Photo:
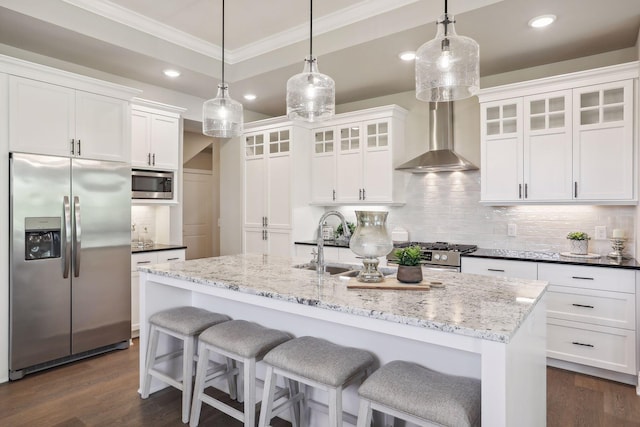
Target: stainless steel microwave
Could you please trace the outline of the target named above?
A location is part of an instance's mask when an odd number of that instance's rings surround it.
[[[132,199],[161,199],[163,200],[173,199],[173,172],[167,171],[156,171],[133,169],[131,178],[132,188]]]

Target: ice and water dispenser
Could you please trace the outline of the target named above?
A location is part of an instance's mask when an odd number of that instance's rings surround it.
[[[27,217],[25,220],[25,260],[35,260],[53,258],[60,258],[61,254],[61,217]]]

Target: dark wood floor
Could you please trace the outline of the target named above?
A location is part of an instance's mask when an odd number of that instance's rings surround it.
[[[105,426],[185,426],[180,421],[181,393],[171,387],[154,394],[144,401],[138,394],[138,343],[135,339],[131,349],[114,352],[28,376],[21,380],[0,385],[0,426],[59,427]],[[635,387],[599,379],[554,368],[547,368],[547,418],[549,427],[640,427],[640,396],[635,395]],[[241,427],[241,423],[203,404],[200,426],[212,427]],[[278,419],[273,427],[283,427],[291,424]]]

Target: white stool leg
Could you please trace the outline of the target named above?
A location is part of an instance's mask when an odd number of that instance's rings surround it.
[[[235,360],[235,364],[238,368],[237,387],[237,400],[239,403],[243,403],[245,398],[244,395],[245,395],[245,391],[243,386],[245,377],[244,374],[244,363]],[[242,364],[240,365],[242,366],[238,366],[238,363]]]
[[[266,427],[270,424],[274,404],[273,400],[274,398],[276,382],[276,376],[274,372],[274,368],[271,366],[267,366],[264,385],[263,395],[258,427]]]
[[[150,389],[151,381],[151,377],[150,372],[154,365],[155,361],[158,344],[159,331],[157,329],[155,325],[151,324],[149,336],[149,342],[146,350],[145,374],[143,378],[142,393],[142,398],[144,399],[148,398]]]
[[[199,343],[199,359],[197,364],[197,368],[193,398],[190,419],[190,427],[196,427],[198,424],[202,406],[201,394],[204,392],[204,386],[208,364],[209,352],[204,343]]]
[[[308,386],[303,383],[299,383],[299,385],[302,389],[302,396],[300,402],[300,427],[308,427],[310,420],[310,414],[308,406],[307,395]]]
[[[371,427],[372,413],[371,402],[367,400],[361,398],[359,408],[357,423],[357,427]]]
[[[243,361],[244,381],[244,423],[245,427],[252,427],[255,425],[256,399],[256,358],[246,359]]]
[[[299,427],[300,419],[300,400],[291,406],[292,427]],[[298,386],[298,382],[287,378],[285,380],[289,389],[289,398],[291,399],[298,395],[299,391]]]
[[[183,368],[182,391],[182,422],[186,424],[189,420],[193,377],[193,364],[195,348],[195,336],[189,336],[184,338],[183,359]]]
[[[329,400],[328,398],[329,408],[329,427],[342,427],[342,387],[338,387],[336,388],[330,388],[328,391]]]
[[[383,426],[386,427],[393,427],[395,424],[395,417],[391,416],[393,415],[388,414],[384,413],[386,414],[383,414]]]
[[[234,362],[232,358],[226,357],[227,373],[227,378],[229,393],[230,398],[234,400],[238,397],[237,392],[237,387],[235,375],[232,373],[234,369]]]

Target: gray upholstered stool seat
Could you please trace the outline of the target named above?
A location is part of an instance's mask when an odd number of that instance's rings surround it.
[[[256,399],[256,364],[271,349],[291,339],[290,335],[282,331],[267,328],[255,323],[242,320],[232,320],[209,327],[199,335],[199,355],[191,416],[190,426],[194,427],[198,425],[202,403],[206,403],[243,422],[245,426],[254,427],[255,423]],[[205,394],[203,390],[211,384],[211,380],[206,378],[206,369],[209,356],[212,352],[242,363],[243,369],[239,371],[242,387],[238,387],[238,395],[240,401],[244,400],[244,412],[240,411]],[[297,414],[292,411],[293,419],[297,418]]]
[[[142,388],[142,398],[148,398],[150,390],[152,377],[164,382],[182,391],[182,421],[186,423],[189,419],[191,399],[194,363],[197,337],[200,332],[213,325],[228,321],[229,317],[223,314],[215,313],[197,307],[186,306],[168,309],[154,314],[149,318],[149,341],[147,346],[145,370]],[[162,371],[154,368],[157,364],[179,356],[183,357],[182,379],[174,378]],[[160,332],[182,341],[183,345],[181,350],[158,356],[157,352]],[[230,388],[233,384],[233,378],[229,377]]]
[[[369,427],[371,420],[371,409],[377,410],[425,427],[433,425],[463,427],[479,426],[481,421],[481,380],[441,373],[410,362],[402,361],[392,361],[373,373],[359,388],[361,401],[357,427]]]
[[[374,360],[373,356],[367,351],[355,348],[341,346],[323,339],[308,336],[294,339],[278,346],[265,355],[264,360],[268,367],[266,375],[262,410],[261,410],[259,426],[266,427],[274,416],[284,408],[285,404],[273,409],[273,390],[276,375],[280,375],[298,382],[327,391],[329,395],[329,426],[336,427],[342,425],[342,390],[346,385],[364,377]],[[300,402],[300,417],[304,420],[306,416],[306,398],[303,392],[291,398]]]

